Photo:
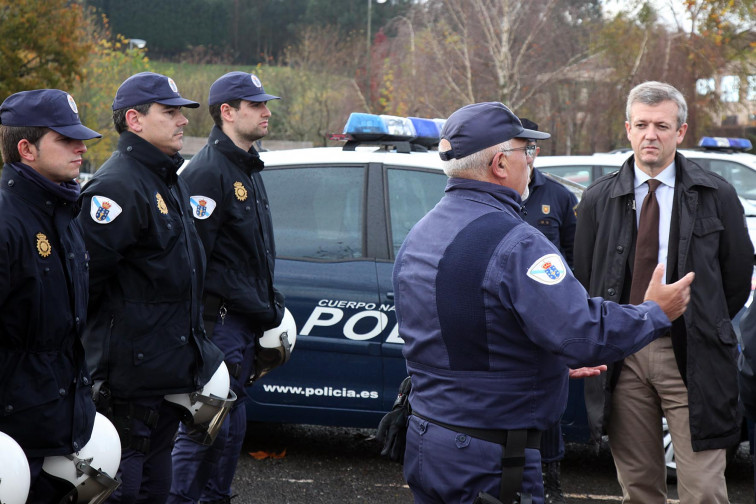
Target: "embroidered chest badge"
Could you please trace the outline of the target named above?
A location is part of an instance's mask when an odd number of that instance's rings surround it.
[[[36,247],[38,252],[41,257],[45,258],[50,256],[52,249],[51,245],[47,238],[45,234],[40,232],[36,234]]]
[[[554,285],[560,283],[566,276],[566,268],[561,257],[557,254],[548,254],[540,258],[528,269],[527,276],[540,283],[547,285]]]
[[[541,205],[541,212],[545,215],[551,214],[550,213],[550,205]]]
[[[121,214],[122,209],[113,199],[98,195],[92,196],[90,207],[90,215],[94,221],[100,224],[106,224],[111,222]]]
[[[247,199],[248,195],[246,188],[244,187],[242,183],[237,181],[238,182],[234,182],[234,191],[236,198],[240,201],[244,201]]]
[[[190,197],[190,203],[192,207],[192,214],[196,219],[203,220],[211,216],[216,207],[216,203],[213,199],[206,196],[197,195]]]
[[[161,194],[160,193],[156,193],[155,197],[158,210],[164,215],[168,215],[168,210],[164,200]]]

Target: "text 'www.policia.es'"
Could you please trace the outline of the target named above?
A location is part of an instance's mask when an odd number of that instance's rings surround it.
[[[268,384],[263,384],[263,390],[268,393],[278,393],[298,395],[303,395],[307,397],[313,396],[328,397],[338,397],[360,399],[378,399],[379,395],[377,391],[366,391],[368,390],[358,391],[346,388],[332,387],[321,387],[317,388],[311,387],[285,386]]]

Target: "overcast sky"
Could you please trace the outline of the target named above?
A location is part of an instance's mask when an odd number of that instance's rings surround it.
[[[652,4],[656,7],[657,11],[662,19],[671,27],[676,27],[678,23],[683,23],[683,27],[689,31],[689,24],[684,8],[682,0],[650,0]],[[641,3],[639,2],[629,2],[626,0],[604,0],[604,5],[605,11],[610,15],[614,15],[617,11],[626,9],[629,3]]]

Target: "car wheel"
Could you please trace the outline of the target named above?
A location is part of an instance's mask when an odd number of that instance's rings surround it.
[[[668,481],[672,482],[676,481],[677,476],[676,471],[676,464],[673,444],[671,435],[669,431],[668,425],[665,417],[662,418],[663,436],[663,444],[665,456],[665,462],[667,473],[667,477]],[[739,443],[734,446],[726,449],[726,463],[728,467],[736,455],[739,448]]]
[[[674,447],[665,416],[662,418],[663,436],[663,444],[665,456],[665,461],[667,473],[667,480],[676,481],[676,465],[674,451]]]

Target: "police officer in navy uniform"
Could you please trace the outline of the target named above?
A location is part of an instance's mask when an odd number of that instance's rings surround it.
[[[557,247],[568,265],[572,269],[573,248],[576,220],[575,208],[578,203],[576,196],[563,185],[545,176],[533,165],[540,151],[535,139],[526,139],[533,152],[528,152],[528,165],[530,172],[529,195],[524,205],[523,219],[540,231]],[[560,469],[560,461],[564,458],[565,452],[560,420],[542,432],[541,443],[541,454],[543,465],[545,500],[546,504],[566,504],[561,486]],[[535,131],[539,130],[538,124],[526,118],[520,118],[523,128]]]
[[[528,188],[527,139],[543,139],[546,134],[524,129],[516,116],[500,102],[468,104],[451,115],[444,125],[438,150],[449,178],[444,198],[408,234],[396,258],[394,271],[395,307],[411,384],[410,401],[413,415],[409,419],[403,472],[417,503],[454,502],[512,502],[518,492],[522,502],[544,503],[538,434],[558,421],[566,405],[568,367],[594,366],[632,352],[663,334],[686,308],[693,274],[672,285],[661,285],[663,267],[658,267],[640,306],[621,305],[590,297],[565,264],[556,246],[520,218],[522,199]]]
[[[80,450],[90,440],[96,410],[91,395],[92,382],[86,367],[81,336],[86,321],[88,292],[88,258],[79,224],[76,220],[80,187],[76,181],[86,149],[83,141],[102,136],[81,124],[75,101],[68,93],[54,88],[14,93],[0,105],[0,150],[4,162],[0,192],[0,294],[0,430],[15,439],[27,455],[31,471],[31,487],[28,502],[50,503],[60,501],[69,489],[52,480],[41,470],[45,456],[67,455]]]
[[[523,215],[524,220],[539,230],[559,249],[570,268],[572,268],[573,256],[573,247],[576,222],[575,209],[578,203],[576,196],[563,185],[545,176],[534,166],[534,162],[540,152],[540,148],[533,139],[526,139],[533,150],[532,155],[528,155],[528,164],[530,171],[529,196],[524,202],[525,211]],[[521,118],[521,122],[524,128],[535,131],[539,129],[538,125],[529,119]]]
[[[204,312],[207,328],[212,327],[212,339],[223,351],[234,391],[239,398],[211,448],[197,442],[182,426],[173,451],[174,472],[169,503],[222,503],[231,501],[231,486],[246,430],[245,382],[254,374],[255,342],[265,330],[277,326],[283,317],[283,296],[273,287],[275,247],[268,200],[260,173],[265,166],[253,144],[268,133],[268,123],[271,113],[266,102],[280,98],[266,93],[258,77],[248,73],[236,71],[225,74],[214,82],[209,91],[209,111],[215,123],[205,147],[196,154],[181,175],[189,186],[194,218],[208,258]]]
[[[119,87],[112,106],[115,127],[120,135],[117,149],[89,182],[82,194],[82,212],[78,217],[90,255],[90,319],[84,339],[88,362],[98,390],[98,408],[109,415],[120,434],[123,451],[119,474],[123,483],[110,500],[114,502],[165,502],[171,483],[171,444],[180,422],[180,409],[163,397],[167,394],[190,393],[205,385],[222,362],[222,352],[206,337],[200,310],[206,261],[192,216],[187,186],[176,174],[184,159],[177,153],[183,146],[183,128],[188,122],[180,107],[198,108],[199,104],[181,97],[172,78],[146,71],[127,78]]]

